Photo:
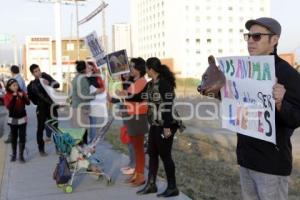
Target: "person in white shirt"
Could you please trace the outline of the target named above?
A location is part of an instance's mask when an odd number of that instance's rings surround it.
[[[107,100],[107,96],[105,86],[105,84],[102,77],[101,76],[99,67],[97,67],[95,63],[91,61],[87,61],[88,67],[88,69],[90,74],[88,78],[88,79],[90,86],[90,94],[95,93],[98,89],[101,92],[97,94],[94,99],[90,101],[90,107],[91,107],[89,115],[90,121],[90,128],[88,136],[88,141],[89,143],[93,141],[93,140],[96,136],[99,130],[105,125],[108,120]]]

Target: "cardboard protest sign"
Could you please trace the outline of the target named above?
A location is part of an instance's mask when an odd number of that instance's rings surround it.
[[[105,53],[97,36],[97,34],[95,31],[85,37],[85,42],[86,44],[89,48],[91,52],[93,57],[96,61],[97,66],[99,67],[104,64],[106,63],[105,57]]]
[[[246,56],[242,57],[228,57],[218,58],[219,65],[226,78],[226,85],[221,89],[222,107],[222,127],[241,134],[276,144],[275,115],[275,102],[272,96],[272,89],[276,81],[275,72],[274,56],[251,56],[249,57]]]
[[[125,74],[130,72],[129,65],[129,63],[127,55],[126,50],[120,50],[107,55],[107,58],[108,68],[110,72],[111,76],[115,76]]]

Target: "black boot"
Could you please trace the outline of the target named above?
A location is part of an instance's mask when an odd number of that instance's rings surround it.
[[[162,193],[158,194],[157,197],[170,197],[177,196],[179,195],[179,191],[176,185],[176,181],[175,180],[173,181],[168,181],[168,186],[166,190]]]
[[[7,144],[8,144],[12,142],[11,133],[9,133],[7,140],[3,141]]]
[[[45,151],[44,149],[44,145],[40,145],[39,148],[39,150],[40,156],[45,157],[48,155]]]
[[[26,162],[24,158],[25,143],[19,143],[19,159],[21,163],[25,163]]]
[[[16,143],[11,143],[12,149],[12,151],[11,162],[15,162],[16,160],[17,145]]]
[[[139,195],[144,195],[152,193],[156,193],[157,191],[156,180],[156,176],[152,175],[150,175],[147,182],[146,186],[141,190],[136,193]]]

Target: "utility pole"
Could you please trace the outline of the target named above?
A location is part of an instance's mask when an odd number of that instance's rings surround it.
[[[108,42],[106,36],[106,23],[105,10],[103,10],[102,13],[102,42],[104,50],[107,54],[108,51]],[[106,1],[102,1],[103,5],[105,2]]]
[[[79,23],[78,25],[79,21],[79,15],[78,2],[79,1],[75,0],[76,2],[76,32],[77,36],[76,34],[77,42],[77,49],[76,47],[77,51],[77,60],[81,59],[80,58],[80,45],[79,30]]]
[[[62,78],[63,73],[62,58],[62,48],[61,29],[61,2],[58,0],[57,0],[54,5],[55,21],[55,37],[56,43],[55,41],[56,53],[56,75],[57,81],[61,83],[63,80],[63,76]]]
[[[77,19],[77,24],[78,26],[83,24],[87,22],[93,18],[98,14],[101,12],[102,12],[102,40],[101,40],[104,51],[107,51],[108,49],[107,41],[106,36],[106,27],[105,10],[104,12],[105,8],[109,5],[103,0],[102,1],[102,3],[93,11],[87,16],[79,21]]]

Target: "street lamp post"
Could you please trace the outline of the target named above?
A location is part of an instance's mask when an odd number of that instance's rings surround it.
[[[77,58],[79,61],[80,57],[80,49],[79,34],[79,23],[78,25],[79,19],[79,15],[78,2],[79,1],[75,0],[76,6],[76,30],[77,36],[76,34],[77,40]]]
[[[63,76],[62,58],[62,50],[61,31],[61,2],[58,0],[57,0],[54,5],[55,21],[55,37],[56,43],[55,41],[56,51],[56,75],[57,81],[61,83],[63,79],[62,74]]]

